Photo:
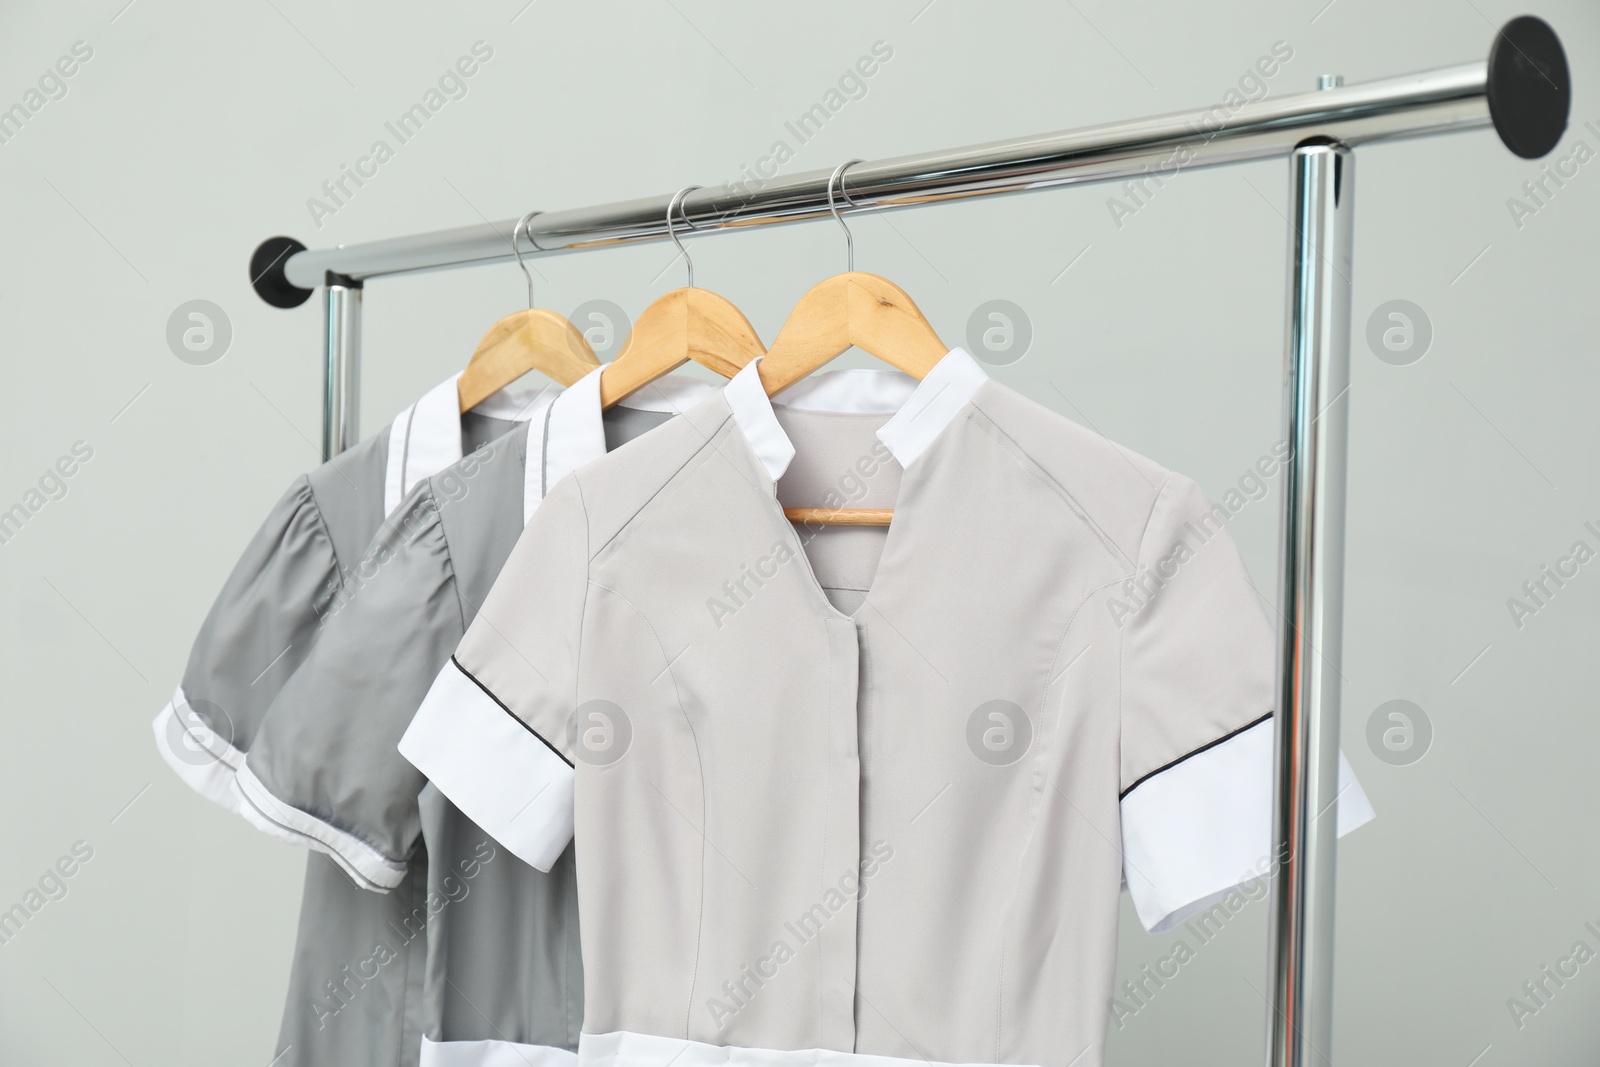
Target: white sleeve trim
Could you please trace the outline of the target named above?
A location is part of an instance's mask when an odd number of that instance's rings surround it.
[[[527,864],[547,873],[564,851],[574,832],[574,768],[505,708],[452,658],[440,673],[399,744],[400,752],[465,814]]]
[[[1271,843],[1275,722],[1271,717],[1138,783],[1121,801],[1124,876],[1142,924],[1153,933],[1167,931],[1229,893],[1276,870]],[[1342,836],[1375,817],[1372,807],[1341,751],[1337,833]]]
[[[408,869],[407,863],[391,860],[362,840],[276,798],[245,762],[238,769],[233,783],[243,802],[243,815],[254,825],[273,835],[327,854],[361,887],[385,893],[401,884]]]
[[[173,699],[156,717],[152,724],[160,755],[179,778],[202,795],[272,836],[296,845],[314,844],[305,838],[263,818],[244,797],[237,784],[238,771],[244,764],[246,753],[218,734],[195,713],[180,685]]]
[[[193,711],[180,685],[171,700],[153,720],[152,725],[157,747],[163,759],[182,781],[206,798],[235,813],[242,814],[232,783],[237,768],[244,761],[244,753],[218,734]]]

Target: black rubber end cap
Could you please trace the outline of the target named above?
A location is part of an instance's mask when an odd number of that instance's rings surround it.
[[[1567,126],[1571,103],[1570,73],[1561,42],[1549,24],[1534,16],[1520,16],[1507,23],[1496,36],[1487,63],[1487,99],[1492,121],[1504,144],[1516,155],[1529,160],[1544,156],[1557,145]]]
[[[269,305],[280,308],[292,308],[300,305],[310,298],[314,290],[300,288],[290,283],[285,274],[285,265],[291,255],[306,250],[306,246],[294,238],[276,235],[263,241],[253,253],[250,262],[250,280],[257,294]]]

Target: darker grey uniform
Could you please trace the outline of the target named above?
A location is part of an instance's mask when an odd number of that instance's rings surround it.
[[[565,472],[667,420],[678,404],[711,391],[698,383],[666,383],[600,416],[597,375],[573,387],[522,427],[417,486],[365,554],[372,561],[310,656],[279,694],[239,777],[241,791],[282,829],[328,850],[357,884],[395,897],[405,891],[405,876],[424,841],[428,860],[426,892],[409,903],[408,928],[427,928],[428,949],[422,1064],[570,1062],[582,1021],[582,978],[572,857],[564,857],[547,876],[502,848],[431,786],[397,751],[397,742],[436,675],[464,633],[545,490]]]
[[[223,586],[195,640],[180,688],[154,724],[159,751],[181,778],[208,798],[262,825],[233,785],[236,771],[256,739],[272,698],[309,654],[330,614],[336,614],[365,549],[408,484],[434,471],[438,463],[511,430],[526,414],[531,400],[500,394],[465,416],[457,416],[453,378],[404,411],[391,426],[295,481],[273,507]],[[300,922],[274,1067],[339,1067],[417,1063],[425,939],[395,937],[425,889],[421,864],[387,898],[359,892],[326,855],[308,857]],[[371,962],[374,945],[385,938],[396,942],[394,962],[376,971]]]

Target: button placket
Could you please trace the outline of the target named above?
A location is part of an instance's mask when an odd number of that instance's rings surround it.
[[[848,1049],[855,1048],[855,990],[857,966],[857,899],[860,871],[860,758],[858,742],[859,650],[855,624],[842,618],[825,620],[828,635],[830,680],[828,689],[829,765],[825,771],[828,800],[827,839],[819,881],[820,903],[831,913],[819,936],[821,983],[821,1047]]]

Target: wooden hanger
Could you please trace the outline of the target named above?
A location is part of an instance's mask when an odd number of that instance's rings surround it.
[[[744,314],[726,299],[710,291],[693,287],[693,265],[676,233],[672,214],[680,209],[684,196],[698,186],[691,186],[677,192],[669,204],[666,218],[668,234],[684,258],[688,268],[688,286],[670,292],[652,302],[638,317],[621,352],[600,375],[601,408],[608,409],[627,396],[692,360],[728,378],[765,352],[764,345]]]
[[[830,177],[828,189],[829,209],[846,233],[848,272],[827,278],[808,291],[795,306],[758,369],[766,392],[771,396],[835,359],[852,346],[859,348],[920,381],[949,351],[907,292],[881,276],[853,270],[853,236],[841,218],[834,200],[834,185],[854,160],[841,164]],[[892,509],[785,508],[785,515],[793,522],[826,525],[887,526],[892,519]]]
[[[484,334],[458,382],[459,410],[464,413],[534,369],[563,386],[570,386],[601,364],[582,332],[566,318],[551,310],[534,308],[532,277],[522,259],[519,243],[523,230],[537,211],[522,217],[514,228],[513,248],[518,264],[528,280],[529,308],[503,317]]]
[[[920,380],[950,351],[908,294],[895,283],[872,273],[852,271],[830,277],[811,288],[795,306],[760,365],[759,372],[767,394],[773,395],[823,366],[853,346]]]

